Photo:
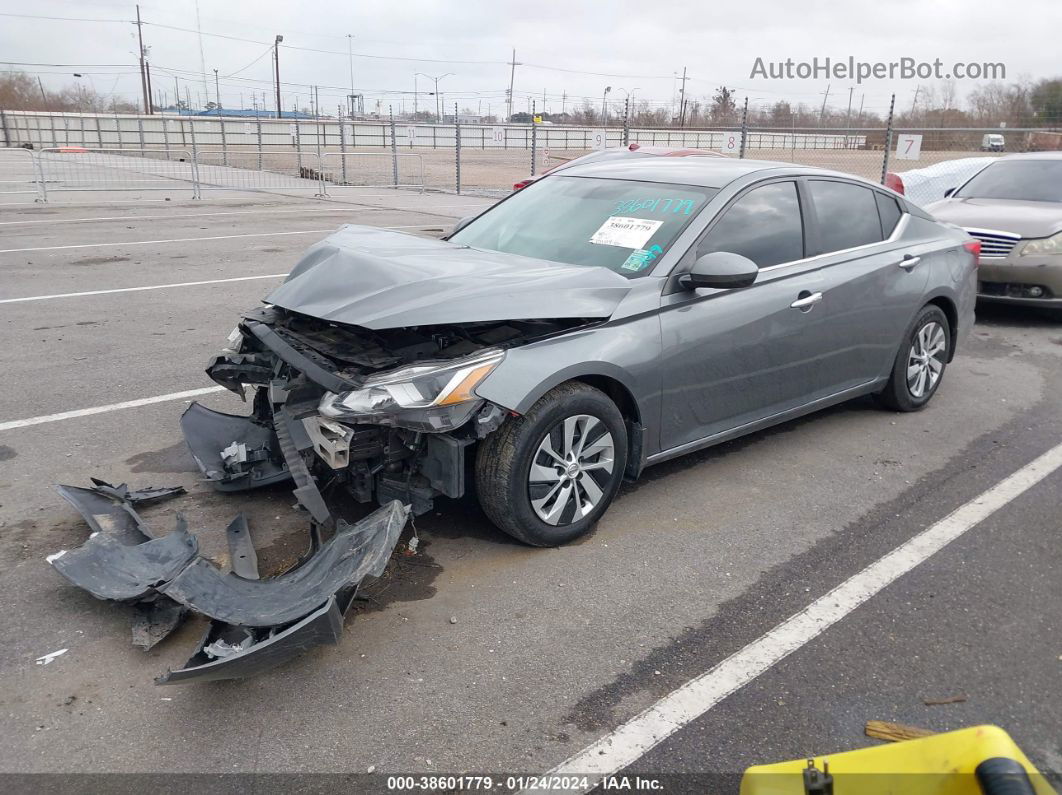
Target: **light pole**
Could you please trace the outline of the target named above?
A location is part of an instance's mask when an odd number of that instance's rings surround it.
[[[353,67],[352,44],[353,34],[347,34],[348,42],[348,54],[349,64],[350,86],[350,108],[351,118],[353,118],[354,112],[354,78]]]
[[[275,38],[274,47],[275,72],[276,90],[276,112],[278,120],[282,117],[281,96],[281,87],[279,71],[279,45],[283,40],[283,36],[278,34]]]
[[[604,90],[603,97],[602,106],[603,126],[607,126],[607,103],[606,105],[607,96],[611,90],[611,86],[606,86]]]
[[[448,76],[453,76],[455,73],[447,73],[438,76],[434,76],[423,73],[415,73],[418,75],[426,77],[434,81],[435,89],[434,94],[436,98],[436,118],[437,122],[441,122],[442,118],[441,113],[441,105],[438,85],[440,80]]]
[[[221,107],[219,83],[218,73],[218,69],[214,67],[213,71],[215,75],[216,99],[216,106],[219,117],[221,114]]]

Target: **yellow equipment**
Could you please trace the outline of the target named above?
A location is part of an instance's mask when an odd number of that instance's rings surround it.
[[[985,725],[826,756],[749,767],[744,773],[740,789],[742,795],[1058,795],[1004,730],[994,726]]]

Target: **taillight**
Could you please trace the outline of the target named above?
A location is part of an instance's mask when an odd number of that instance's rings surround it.
[[[885,186],[902,195],[905,195],[904,185],[902,180],[899,175],[892,172],[887,172],[885,179]]]
[[[980,241],[973,240],[963,244],[964,249],[972,254],[974,258],[975,264],[979,264],[979,257],[980,259],[982,245]]]
[[[517,182],[513,184],[513,192],[518,191],[524,188],[534,180],[530,179],[525,179]]]

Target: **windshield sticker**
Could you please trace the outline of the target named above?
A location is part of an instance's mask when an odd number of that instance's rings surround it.
[[[593,244],[614,246],[632,249],[641,249],[663,223],[663,221],[617,216],[610,216],[593,235],[589,242]]]
[[[676,199],[668,197],[655,198],[635,199],[621,201],[616,205],[614,212],[622,212],[627,213],[641,211],[653,213],[665,213],[670,212],[676,214],[690,215],[696,203],[691,199]]]
[[[639,271],[648,267],[663,251],[660,246],[655,244],[648,249],[640,249],[632,252],[621,266],[622,269],[633,271]]]

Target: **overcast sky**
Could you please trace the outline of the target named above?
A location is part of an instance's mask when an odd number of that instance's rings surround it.
[[[814,57],[889,62],[907,56],[922,61],[1003,62],[1008,80],[1062,76],[1058,42],[1062,7],[1060,0],[1009,0],[1005,3],[911,0],[828,2],[821,0],[698,3],[684,0],[590,2],[586,0],[493,0],[393,0],[389,2],[199,0],[202,60],[194,0],[147,0],[140,4],[145,45],[149,46],[154,88],[172,101],[176,75],[182,96],[187,86],[194,104],[214,99],[214,69],[219,70],[221,101],[225,107],[251,107],[254,100],[273,106],[269,48],[275,34],[283,34],[280,63],[284,107],[308,105],[309,85],[320,85],[321,107],[333,112],[350,91],[349,42],[353,50],[354,91],[366,95],[367,110],[413,110],[414,72],[446,76],[438,83],[448,105],[455,101],[475,112],[503,114],[512,48],[516,47],[515,110],[525,110],[529,94],[553,113],[590,97],[598,109],[606,86],[613,87],[609,99],[622,102],[626,90],[657,105],[671,105],[684,66],[690,99],[708,98],[719,85],[731,86],[754,107],[782,99],[819,106],[829,83],[829,104],[844,110],[852,87],[853,102],[883,115],[894,90],[900,107],[910,107],[917,87],[935,80],[867,80],[860,85],[853,79],[770,80],[749,77],[755,61],[809,61]],[[99,92],[135,100],[139,95],[133,3],[104,0],[0,0],[0,63],[41,64],[14,67],[39,75],[47,88],[59,88],[76,80],[75,70]],[[416,77],[420,105],[434,107],[433,80]],[[116,21],[62,21],[11,16],[30,15]],[[965,80],[956,83],[961,96],[985,81]]]

